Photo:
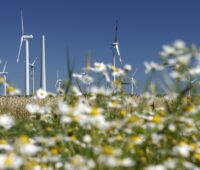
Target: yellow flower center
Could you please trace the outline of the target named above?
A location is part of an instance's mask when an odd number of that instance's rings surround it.
[[[43,168],[41,169],[47,169],[48,166],[44,163],[42,163],[39,165]]]
[[[56,148],[52,148],[51,151],[52,155],[57,155],[58,154],[58,150]]]
[[[44,96],[44,92],[40,92],[40,96]]]
[[[97,64],[96,67],[97,69],[101,69],[102,67],[102,65],[101,64]]]
[[[128,114],[127,113],[125,110],[121,110],[120,115],[124,116]]]
[[[194,153],[193,156],[196,160],[197,159],[200,163],[200,154],[199,153]]]
[[[112,105],[113,107],[117,107],[118,106],[118,102],[116,101],[112,101]]]
[[[140,120],[137,116],[133,115],[129,118],[129,122],[131,123],[138,122]]]
[[[115,71],[117,73],[121,72],[120,71],[120,69],[119,68],[115,68],[114,72]]]
[[[103,149],[103,154],[108,155],[113,155],[114,151],[114,149],[110,146],[105,146]]]
[[[24,165],[25,169],[31,169],[37,165],[38,164],[34,161],[28,161],[30,162],[26,162]]]
[[[115,70],[117,68],[113,65],[112,65],[109,67],[113,70]]]
[[[2,77],[0,77],[0,84],[4,83],[5,79]]]
[[[12,92],[16,90],[15,89],[13,86],[8,86],[7,89],[8,92]]]
[[[123,139],[124,138],[120,135],[117,135],[116,138],[117,141],[122,141]]]
[[[8,166],[11,165],[12,165],[13,161],[12,157],[10,156],[9,156],[5,159],[4,164]]]
[[[99,115],[99,109],[97,107],[93,107],[90,113],[93,117],[94,116]]]
[[[29,142],[29,137],[25,135],[21,135],[23,136],[19,136],[21,137],[19,138],[22,143],[24,144],[28,144]]]
[[[77,121],[79,121],[81,117],[78,115],[72,115],[72,117],[73,121],[79,122]]]
[[[152,121],[157,124],[161,122],[161,117],[158,115],[156,115],[154,116]]]
[[[195,110],[195,106],[193,105],[190,105],[186,106],[187,107],[183,110],[186,112],[191,112]]]
[[[3,144],[1,145],[6,144],[8,143],[6,140],[2,139],[1,141],[0,139],[0,144]]]
[[[141,136],[132,136],[131,139],[133,142],[138,142],[142,140]]]
[[[72,141],[76,140],[76,137],[73,135],[68,138]]]

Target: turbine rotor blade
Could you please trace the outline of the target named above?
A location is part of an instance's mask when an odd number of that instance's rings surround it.
[[[116,20],[116,24],[115,33],[115,40],[113,41],[118,42],[118,20]]]
[[[37,62],[37,58],[39,57],[36,57],[32,64],[34,67],[36,60]]]
[[[6,60],[3,70],[3,72],[5,72],[7,64],[7,62]]]
[[[59,79],[59,72],[57,70],[57,82]]]
[[[18,53],[17,62],[19,62],[19,59],[22,46],[23,41],[23,37],[21,37],[21,40]]]
[[[58,79],[55,84],[55,89],[57,87],[58,81]]]
[[[22,37],[24,34],[24,30],[23,17],[23,12],[21,10],[21,31]]]
[[[134,77],[137,71],[137,67],[136,69],[133,73],[132,77]]]
[[[121,55],[120,53],[118,44],[117,43],[115,47],[119,58],[120,63],[122,64],[122,60]]]
[[[136,88],[136,80],[134,79],[132,79],[132,83]]]
[[[118,56],[120,56],[120,53],[118,44],[116,44],[116,48],[115,46]]]

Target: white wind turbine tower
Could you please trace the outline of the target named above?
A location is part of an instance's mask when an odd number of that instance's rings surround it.
[[[132,77],[128,78],[131,80],[131,93],[133,96],[134,92],[134,87],[136,87],[136,81],[134,77],[137,71],[137,69],[136,69],[133,74]]]
[[[30,87],[29,80],[30,82],[29,75],[29,39],[33,39],[33,35],[25,35],[24,32],[23,18],[23,14],[21,10],[21,35],[22,33],[21,38],[21,40],[18,53],[17,62],[19,62],[19,59],[22,46],[24,41],[25,41],[26,58],[25,61],[25,95],[30,95]]]
[[[0,74],[1,75],[3,75],[4,79],[4,96],[7,96],[7,76],[5,76],[9,73],[4,70],[6,70],[7,62],[6,60],[2,73],[1,71]]]
[[[46,36],[42,35],[42,47],[41,62],[41,75],[40,84],[40,88],[44,90],[45,92],[46,90],[46,58],[45,54],[46,56],[45,51],[46,53],[45,44],[45,37]]]
[[[62,81],[59,77],[59,72],[57,70],[57,79],[55,85],[56,90],[58,93],[61,89],[61,85]]]
[[[199,79],[193,79],[192,81],[190,75],[188,80],[187,80],[189,84],[188,96],[192,97],[191,96],[192,91],[191,93],[192,90],[193,89],[191,89],[194,84],[198,82],[196,81],[199,81]]]
[[[35,74],[34,76],[35,72],[34,74],[35,70],[34,66],[35,68],[35,62],[36,64],[37,56],[31,65],[30,63],[31,74],[32,82],[32,95],[36,94],[35,93]]]
[[[116,21],[115,36],[114,42],[112,43],[113,53],[113,64],[115,68],[116,66],[116,61],[115,59],[116,55],[116,51],[119,58],[120,63],[122,64],[122,60],[121,55],[119,50],[118,35],[118,21]],[[113,77],[115,81],[115,73],[113,76]]]

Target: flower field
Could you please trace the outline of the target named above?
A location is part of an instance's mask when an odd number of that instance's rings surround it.
[[[171,170],[175,169],[180,170],[184,169],[193,170],[198,170],[200,166],[200,97],[198,94],[198,76],[200,73],[200,50],[194,45],[188,47],[180,40],[171,45],[164,45],[161,53],[160,63],[150,62],[145,62],[146,73],[150,75],[150,81],[147,82],[147,90],[138,97],[129,95],[125,93],[123,84],[133,69],[127,64],[123,69],[101,63],[95,63],[94,66],[85,68],[87,74],[85,75],[74,73],[73,76],[82,87],[85,87],[85,92],[72,82],[65,90],[64,96],[51,98],[38,94],[31,100],[25,99],[24,105],[26,116],[22,118],[16,115],[23,111],[19,109],[14,115],[9,108],[19,105],[14,102],[9,102],[8,107],[1,110],[0,121],[0,169],[51,170],[57,169],[72,170],[90,170],[94,169],[101,170],[105,169],[158,170]],[[91,84],[96,81],[91,77],[92,73],[100,75],[104,78],[105,83],[95,86]],[[164,90],[164,96],[158,100],[157,94]],[[115,75],[116,79],[113,83],[109,74]],[[48,99],[53,101],[48,103]]]

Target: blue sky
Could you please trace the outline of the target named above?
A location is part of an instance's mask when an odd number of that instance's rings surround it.
[[[193,43],[200,44],[200,0],[167,0],[169,1],[154,0],[150,1],[146,0],[57,0],[0,0],[0,57],[3,61],[8,60],[7,72],[9,72],[8,79],[15,85],[23,90],[24,88],[24,51],[23,49],[19,64],[16,63],[17,54],[20,41],[20,10],[23,10],[24,16],[24,25],[26,34],[33,34],[34,39],[30,41],[30,60],[32,61],[36,55],[40,57],[41,51],[41,43],[40,41],[42,33],[46,35],[47,80],[49,82],[47,87],[49,91],[55,91],[54,87],[56,79],[56,71],[59,70],[61,78],[66,79],[67,72],[66,63],[66,49],[69,48],[75,64],[75,71],[80,71],[85,65],[85,55],[87,50],[90,49],[92,54],[92,61],[101,61],[107,63],[112,63],[112,55],[111,44],[114,38],[115,20],[119,19],[119,44],[124,63],[127,63],[138,69],[136,76],[138,83],[138,91],[141,91],[145,80],[143,63],[147,60],[158,60],[158,55],[162,45],[167,43],[171,43],[177,39],[182,39],[188,44]],[[39,87],[40,63],[36,62],[36,87]],[[0,65],[1,69],[4,65]]]

